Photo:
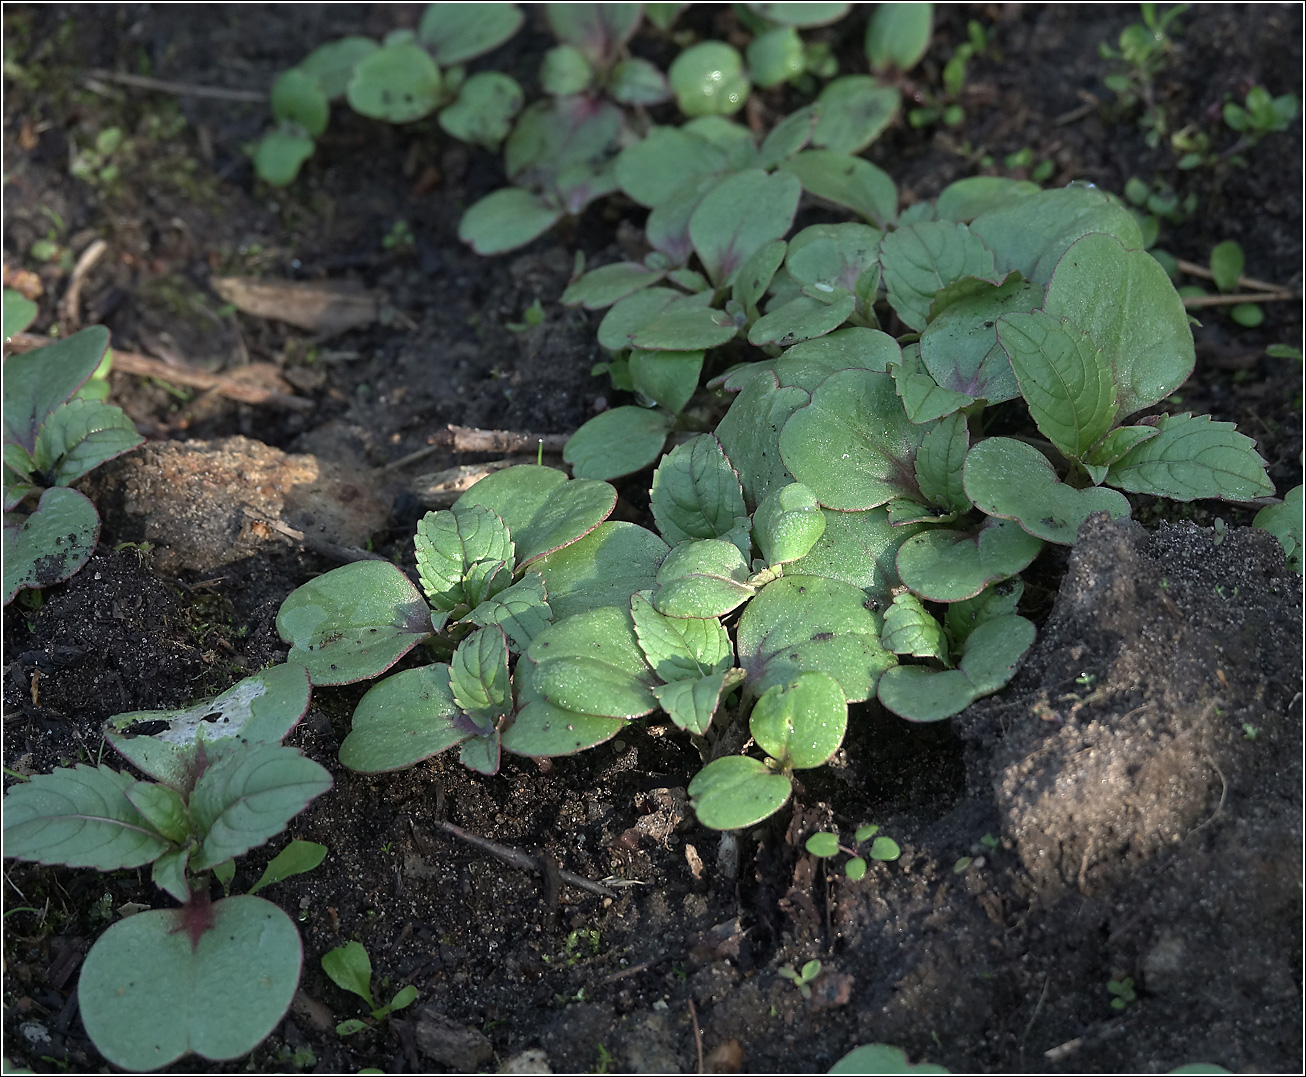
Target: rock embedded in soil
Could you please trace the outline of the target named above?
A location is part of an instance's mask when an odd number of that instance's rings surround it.
[[[246,515],[246,509],[267,520],[280,521],[310,537],[343,546],[360,547],[389,520],[389,504],[368,473],[341,462],[324,460],[311,454],[288,454],[249,438],[238,436],[213,441],[155,442],[109,464],[89,480],[88,493],[96,503],[110,533],[155,544],[155,565],[161,573],[211,573],[233,562],[273,548],[285,548],[288,540]]]

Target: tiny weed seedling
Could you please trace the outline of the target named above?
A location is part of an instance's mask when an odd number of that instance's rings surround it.
[[[70,578],[88,562],[99,540],[100,520],[93,503],[70,486],[102,463],[139,446],[144,440],[121,409],[103,402],[101,389],[108,384],[94,375],[108,362],[109,333],[98,325],[36,350],[5,358],[3,394],[4,602],[7,606],[22,588],[42,588]],[[35,315],[34,308],[6,295],[4,336],[23,329]]]
[[[1244,740],[1253,741],[1259,736],[1260,728],[1249,722],[1243,722],[1241,726]]]
[[[106,1059],[128,1070],[153,1071],[191,1051],[214,1061],[242,1056],[266,1037],[285,1013],[299,981],[302,951],[299,935],[288,915],[253,892],[320,863],[326,849],[311,842],[293,842],[274,859],[248,895],[210,900],[211,875],[219,877],[226,891],[234,874],[234,858],[268,841],[333,782],[325,769],[280,742],[308,708],[309,684],[301,667],[278,666],[246,679],[213,700],[179,711],[135,712],[111,717],[104,731],[109,744],[152,780],[141,781],[103,765],[61,769],[10,788],[4,803],[4,855],[43,863],[110,871],[151,865],[153,882],[182,904],[180,908],[140,912],[109,926],[87,954],[78,987],[81,1016],[89,1036]]]
[[[923,1062],[914,1064],[909,1063],[906,1053],[902,1048],[876,1043],[860,1045],[841,1058],[828,1072],[834,1074],[946,1074],[951,1072],[943,1066]]]
[[[878,825],[867,825],[858,828],[855,834],[855,848],[850,848],[840,845],[836,834],[828,832],[818,832],[807,839],[805,849],[816,857],[829,858],[842,851],[851,858],[844,864],[844,872],[850,880],[857,881],[864,877],[868,868],[866,857],[880,861],[892,861],[899,858],[901,850],[896,842],[885,836],[876,836],[879,829]],[[860,847],[867,842],[871,842],[865,857],[859,854]]]
[[[803,998],[811,998],[811,985],[821,974],[822,964],[819,960],[814,959],[806,962],[799,971],[790,966],[783,966],[777,970],[777,974],[783,978],[790,980],[799,990]]]
[[[1141,102],[1144,106],[1144,114],[1141,121],[1147,144],[1154,149],[1166,132],[1166,116],[1156,99],[1154,81],[1174,47],[1169,34],[1177,30],[1176,20],[1188,9],[1188,3],[1177,4],[1159,14],[1157,4],[1144,3],[1140,5],[1143,22],[1127,26],[1120,34],[1116,49],[1105,42],[1099,43],[1099,53],[1103,59],[1115,61],[1119,69],[1104,79],[1107,87],[1117,94],[1122,106],[1129,109]]]
[[[416,988],[411,985],[404,986],[385,1004],[377,1005],[372,994],[372,970],[369,956],[361,943],[352,940],[344,945],[324,954],[321,959],[322,968],[336,985],[359,996],[368,1006],[373,1021],[384,1021],[389,1015],[410,1005],[419,996]],[[350,1019],[340,1023],[335,1030],[342,1036],[350,1035],[370,1026],[366,1020]]]
[[[1128,977],[1118,980],[1109,980],[1107,984],[1107,991],[1112,997],[1110,1003],[1112,1010],[1123,1011],[1137,999],[1134,981]]]

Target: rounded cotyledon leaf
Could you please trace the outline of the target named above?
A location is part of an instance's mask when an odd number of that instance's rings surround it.
[[[847,723],[847,704],[839,682],[827,673],[808,669],[785,683],[772,685],[756,702],[749,719],[750,732],[761,748],[784,765],[794,769],[806,769],[820,766],[831,758],[842,743]]]
[[[783,237],[792,223],[803,188],[797,177],[783,172],[768,174],[760,169],[749,169],[735,174],[708,193],[693,212],[689,224],[690,237],[709,278],[719,287],[731,284],[737,271],[756,251],[771,241]]]
[[[790,778],[772,771],[763,761],[744,756],[727,756],[712,761],[695,776],[686,790],[701,824],[712,829],[731,830],[751,826],[772,815],[786,803],[792,790]]]
[[[755,590],[748,582],[748,563],[736,544],[722,539],[704,539],[682,542],[669,553],[659,569],[651,603],[658,612],[671,617],[715,618],[733,610],[752,596]]]
[[[550,626],[533,641],[524,658],[535,666],[530,672],[531,685],[541,698],[564,710],[599,716],[628,718],[645,715],[656,709],[657,701],[651,690],[655,677],[639,646],[629,610],[607,605],[568,617]]]
[[[600,480],[619,477],[636,472],[649,465],[660,456],[674,419],[663,412],[625,404],[603,412],[584,423],[566,442],[563,452],[564,461],[571,464],[578,480]]]
[[[533,685],[534,664],[522,658],[514,673],[518,710],[501,734],[501,749],[517,755],[540,757],[571,755],[610,740],[629,724],[627,719],[583,714],[558,707],[542,698]]]
[[[800,483],[794,483],[774,490],[758,505],[753,518],[753,537],[767,565],[772,566],[795,561],[808,554],[826,529],[826,518],[812,491]]]
[[[832,578],[861,588],[869,598],[882,605],[891,601],[893,589],[900,583],[895,562],[897,552],[902,543],[922,529],[918,524],[892,525],[886,507],[859,512],[846,512],[823,509],[827,527],[807,555],[785,566],[788,573]]]
[[[1014,520],[1028,533],[1044,540],[1072,546],[1085,519],[1094,512],[1105,511],[1115,519],[1127,518],[1131,512],[1128,499],[1117,491],[1099,487],[1080,490],[1061,482],[1046,457],[1034,447],[1011,438],[993,437],[980,442],[969,451],[964,468],[964,483],[967,494],[979,509],[989,515]]]
[[[990,278],[994,277],[994,255],[966,224],[948,221],[931,221],[905,226],[885,236],[881,244],[881,262],[890,305],[906,325],[918,331],[926,329],[931,304],[936,293],[946,286],[965,277]]]
[[[561,620],[577,613],[603,606],[628,607],[632,594],[654,587],[657,570],[668,552],[668,545],[653,532],[627,521],[606,521],[577,541],[534,562],[533,567],[543,578],[554,620]]]
[[[672,543],[693,539],[720,538],[731,530],[737,517],[747,515],[739,479],[716,438],[709,434],[701,434],[675,448],[663,458],[654,473],[650,496],[652,513],[662,535]]]
[[[298,984],[302,959],[302,943],[293,921],[281,909],[262,898],[245,895],[218,901],[208,907],[144,911],[113,924],[96,942],[85,959],[78,986],[81,1016],[88,1034],[105,1058],[129,1071],[154,1071],[190,1051],[215,1061],[239,1058],[260,1043],[284,1016]]]
[[[900,580],[919,596],[931,601],[954,602],[980,594],[987,583],[1016,575],[1031,563],[1042,548],[1042,540],[1029,534],[1013,521],[990,518],[979,530],[965,531],[933,528],[925,530],[907,539],[898,550],[896,565]]]
[[[12,525],[7,521],[19,519],[7,514],[3,534],[3,581],[4,603],[9,604],[20,589],[45,587],[69,578],[83,568],[94,552],[100,534],[100,520],[93,503],[80,492],[64,487],[54,487],[44,491],[35,511],[25,519]]]
[[[343,684],[374,677],[385,671],[432,632],[431,610],[415,587],[396,565],[382,561],[360,561],[332,570],[294,590],[282,604],[277,617],[278,632],[291,646],[287,661],[305,666],[314,684]]]

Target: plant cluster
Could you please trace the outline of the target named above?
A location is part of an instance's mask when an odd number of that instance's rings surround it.
[[[98,325],[31,352],[9,356],[4,362],[3,396],[4,604],[10,603],[21,589],[45,587],[71,577],[88,562],[97,544],[101,521],[91,500],[70,486],[101,464],[143,443],[132,421],[117,407],[106,403],[109,333]],[[36,316],[35,304],[6,290],[4,306],[4,338],[24,329]]]
[[[139,912],[112,925],[93,945],[84,962],[78,987],[80,1014],[88,1034],[104,1057],[127,1070],[152,1071],[192,1051],[213,1061],[240,1057],[262,1041],[285,1014],[299,981],[303,947],[293,921],[278,907],[253,894],[260,888],[318,865],[327,851],[315,843],[291,842],[245,895],[211,900],[211,881],[216,878],[227,892],[235,872],[233,859],[267,842],[333,782],[324,768],[280,742],[306,711],[311,686],[302,667],[281,664],[244,680],[216,698],[182,710],[126,713],[110,718],[103,732],[108,743],[150,780],[140,780],[104,765],[63,768],[11,786],[4,799],[4,855],[25,860],[105,871],[151,866],[152,882],[180,903],[180,907]]]
[[[804,847],[811,855],[822,858],[830,858],[843,851],[850,859],[844,863],[844,871],[849,880],[856,881],[864,878],[868,869],[867,858],[878,861],[894,861],[901,855],[901,849],[893,839],[882,835],[878,836],[879,826],[872,824],[856,828],[853,847],[841,846],[837,833],[819,831],[808,838]],[[859,849],[866,841],[871,843],[864,856],[859,855]]]
[[[325,953],[321,959],[322,968],[336,985],[358,996],[367,1004],[372,1021],[384,1021],[390,1014],[407,1007],[418,997],[417,989],[408,984],[397,992],[388,1003],[377,1004],[372,993],[372,969],[369,956],[361,943],[352,940],[344,945]],[[369,1022],[361,1019],[349,1019],[337,1025],[336,1032],[342,1036],[350,1035],[369,1027]]]

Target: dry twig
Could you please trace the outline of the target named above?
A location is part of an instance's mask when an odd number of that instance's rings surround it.
[[[444,821],[436,821],[435,825],[445,832],[476,847],[510,865],[539,874],[544,874],[546,869],[537,858],[532,857],[520,850],[499,844]],[[602,884],[562,869],[557,873],[562,882],[598,895],[615,899],[617,894]]]
[[[114,72],[102,69],[91,69],[85,77],[88,84],[93,90],[95,82],[105,82],[180,96],[190,96],[237,102],[261,103],[268,101],[268,94],[261,91],[247,90],[190,84],[125,73]]]

